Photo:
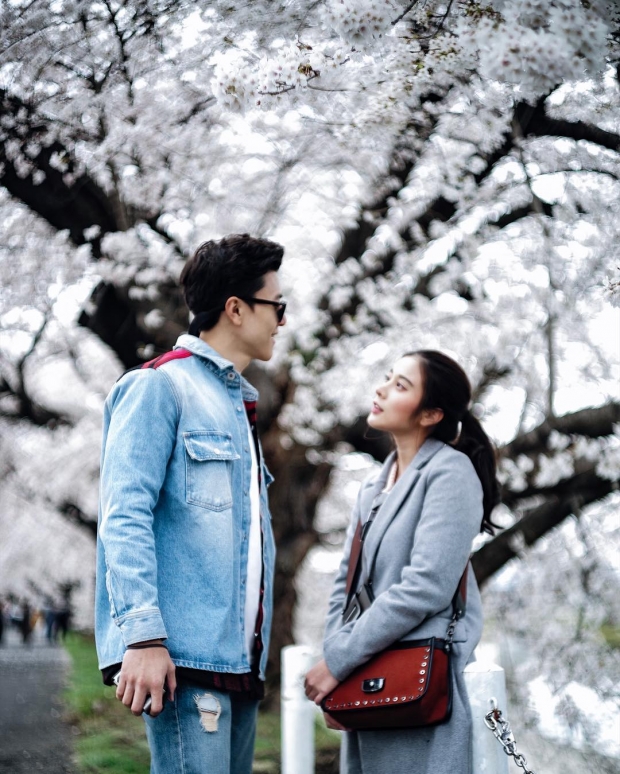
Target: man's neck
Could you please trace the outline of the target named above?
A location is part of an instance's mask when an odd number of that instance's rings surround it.
[[[241,374],[252,360],[244,353],[240,352],[236,341],[230,336],[226,332],[220,331],[216,328],[208,331],[202,331],[199,338],[202,340],[224,358],[232,362],[236,370]]]

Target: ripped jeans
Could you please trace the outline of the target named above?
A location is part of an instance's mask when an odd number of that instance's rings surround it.
[[[237,698],[234,693],[220,691],[190,683],[182,682],[177,688],[174,702],[167,701],[161,714],[155,718],[144,716],[151,757],[151,774],[251,774],[252,770],[258,701]]]

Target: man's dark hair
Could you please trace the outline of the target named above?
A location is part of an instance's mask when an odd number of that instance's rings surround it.
[[[203,330],[209,330],[216,325],[227,300],[230,296],[253,297],[264,285],[264,275],[271,271],[279,271],[284,251],[282,246],[269,240],[251,237],[247,234],[227,236],[218,241],[208,241],[200,245],[184,266],[180,278],[186,303],[195,316],[189,331],[196,336]]]

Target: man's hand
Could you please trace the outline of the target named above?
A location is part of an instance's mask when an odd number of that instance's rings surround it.
[[[330,672],[325,661],[322,660],[312,668],[307,674],[305,680],[305,692],[307,697],[319,705],[325,696],[331,692],[340,683]]]
[[[154,717],[161,713],[163,706],[163,692],[164,682],[167,682],[170,699],[174,699],[176,687],[175,667],[166,648],[160,647],[139,649],[128,649],[124,655],[116,693],[116,697],[137,716],[141,716],[147,695],[151,696],[151,706],[150,715]],[[158,640],[147,643],[151,644],[162,641]]]

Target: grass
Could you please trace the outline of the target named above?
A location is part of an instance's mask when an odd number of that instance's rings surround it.
[[[98,669],[94,641],[89,637],[74,633],[66,639],[66,648],[74,664],[66,697],[71,720],[77,732],[75,739],[75,753],[80,774],[149,774],[150,760],[143,721],[133,716],[115,697],[114,688],[104,686]]]
[[[135,717],[115,699],[114,688],[103,686],[98,668],[93,638],[73,632],[66,640],[65,646],[72,660],[73,668],[65,698],[69,713],[69,718],[75,731],[75,755],[79,774],[149,774],[150,760],[143,721]],[[255,774],[280,774],[280,717],[277,713],[261,711],[258,720],[254,769]],[[315,728],[316,771],[325,773],[338,771],[336,761],[340,734],[328,730],[319,719]]]

